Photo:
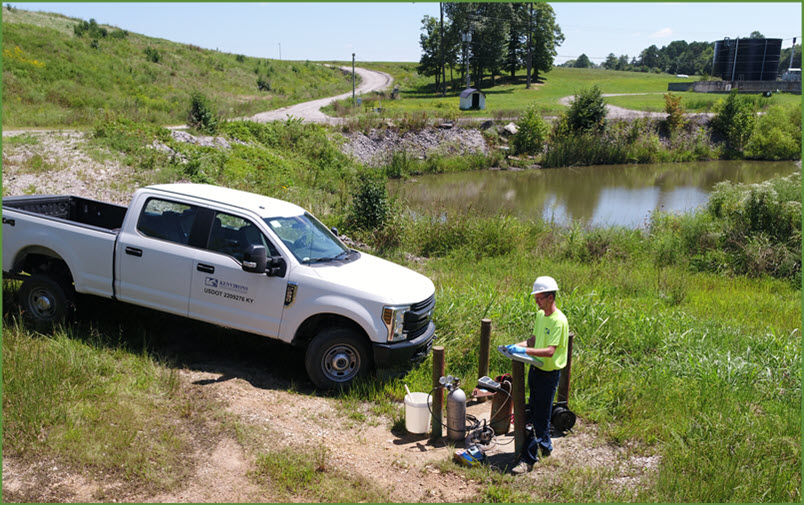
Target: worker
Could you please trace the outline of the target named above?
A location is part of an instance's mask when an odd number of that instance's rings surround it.
[[[513,473],[519,474],[531,471],[538,458],[540,450],[543,457],[549,456],[553,449],[550,434],[550,423],[553,401],[558,386],[561,371],[567,363],[569,333],[567,317],[556,307],[557,282],[550,276],[539,276],[533,284],[532,294],[538,307],[532,336],[525,341],[507,346],[510,352],[524,354],[539,358],[543,363],[542,367],[531,364],[528,377],[530,415],[528,421],[534,429],[529,433],[518,462],[513,469]]]

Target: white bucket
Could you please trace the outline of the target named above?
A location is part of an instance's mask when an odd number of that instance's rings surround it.
[[[405,403],[406,407],[405,414],[406,428],[409,433],[416,434],[426,434],[430,426],[430,410],[428,406],[428,394],[420,392],[413,392],[405,396]],[[430,399],[429,404],[432,405],[432,399]]]

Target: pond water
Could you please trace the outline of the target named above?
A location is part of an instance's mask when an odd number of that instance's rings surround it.
[[[406,180],[394,180],[389,182],[389,194],[405,201],[412,212],[419,214],[449,216],[466,214],[488,216],[504,213],[527,219],[544,219],[563,226],[577,221],[593,227],[620,226],[635,228],[645,226],[654,210],[678,213],[694,211],[705,205],[715,184],[722,181],[755,183],[801,171],[794,162],[718,161],[640,165],[615,165],[517,171],[485,171],[416,176]]]

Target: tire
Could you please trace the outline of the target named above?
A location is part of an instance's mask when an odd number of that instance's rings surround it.
[[[35,274],[24,280],[20,288],[19,295],[24,317],[39,327],[51,327],[64,323],[67,319],[75,305],[74,292],[65,282],[57,281],[45,275]]]
[[[333,328],[324,330],[316,336],[308,346],[305,357],[305,365],[308,376],[317,387],[325,390],[344,389],[349,387],[356,379],[368,375],[371,365],[371,359],[364,339],[353,331],[345,328]]]

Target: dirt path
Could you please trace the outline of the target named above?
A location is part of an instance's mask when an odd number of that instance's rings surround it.
[[[653,112],[633,110],[609,104],[606,104],[607,112],[607,118],[612,119],[625,119],[646,118],[665,119],[668,113],[658,112]],[[619,94],[601,94],[602,97],[626,96],[639,95],[663,94],[665,93],[621,93]],[[570,106],[575,96],[568,96],[560,99],[559,104],[566,106]],[[709,113],[690,113],[686,116],[705,117],[711,117],[715,114]]]
[[[251,117],[252,122],[265,122],[279,120],[284,120],[291,116],[310,122],[338,124],[342,118],[333,118],[322,113],[320,109],[334,101],[340,100],[351,97],[353,93],[349,92],[337,96],[315,100],[294,105],[271,111],[259,113]],[[362,78],[361,85],[356,88],[355,93],[360,94],[386,89],[393,82],[393,78],[387,73],[356,67],[354,72]],[[340,67],[345,71],[352,72],[350,67]]]

